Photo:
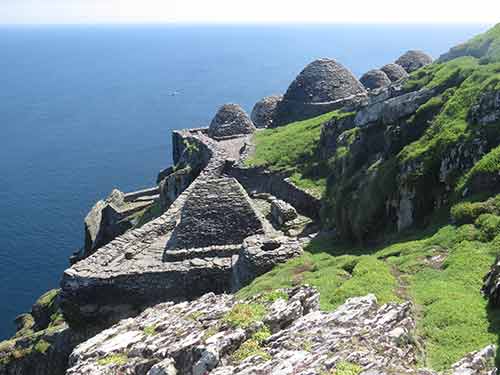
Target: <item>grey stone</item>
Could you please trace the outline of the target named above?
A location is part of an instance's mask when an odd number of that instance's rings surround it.
[[[408,74],[405,69],[401,66],[395,63],[391,63],[383,66],[381,69],[387,76],[392,82],[394,82],[404,78],[408,77]]]
[[[434,95],[434,91],[429,89],[423,88],[421,90],[390,98],[390,99],[373,103],[362,108],[357,113],[354,120],[354,126],[362,127],[369,124],[382,123],[386,125],[392,124],[398,120],[415,112],[419,107],[430,99]]]
[[[360,82],[365,86],[365,88],[370,90],[375,89],[381,88],[387,86],[391,84],[391,81],[385,72],[378,69],[374,69],[367,72],[360,78]]]
[[[422,67],[430,64],[433,62],[433,58],[425,52],[417,50],[410,50],[406,52],[395,61],[395,63],[403,67],[406,71],[406,72],[410,73]]]
[[[275,115],[277,105],[284,97],[280,95],[274,95],[272,96],[268,96],[263,98],[255,104],[251,113],[251,119],[254,124],[257,128],[263,128],[272,127]]]
[[[333,312],[319,312],[319,294],[307,285],[291,289],[280,290],[282,297],[272,300],[258,296],[239,302],[234,296],[207,294],[194,301],[176,304],[170,303],[159,304],[146,310],[135,318],[124,320],[80,345],[72,352],[67,375],[141,374],[250,375],[254,374],[315,375],[334,372],[338,363],[347,362],[356,364],[362,368],[362,375],[398,374],[417,375],[438,375],[430,370],[416,368],[418,351],[411,339],[416,332],[411,303],[390,303],[380,306],[374,295],[351,298]],[[482,350],[467,355],[442,374],[493,375],[497,372],[492,363],[495,347],[489,346]],[[235,306],[248,303],[261,304],[266,312],[263,318],[243,327],[233,326],[227,323],[226,316]],[[261,343],[260,352],[265,353],[267,359],[256,353],[241,360],[236,360],[233,354],[265,324],[273,334]],[[125,358],[122,362],[102,361],[111,355]],[[139,364],[143,365],[141,372],[137,370]]]
[[[256,235],[245,239],[233,268],[232,275],[232,290],[237,290],[248,283],[256,277],[269,271],[276,265],[298,256],[302,253],[302,247],[299,241],[296,239],[284,236],[281,237],[269,238],[265,236]]]
[[[276,199],[271,202],[271,214],[274,225],[279,228],[283,226],[287,222],[288,222],[297,218],[297,213],[294,207],[284,201]]]
[[[333,101],[357,94],[364,93],[364,88],[352,73],[346,68],[334,59],[323,58],[314,61],[307,65],[290,85],[285,94],[283,99],[293,101],[305,103],[320,103]]]
[[[220,139],[254,133],[255,127],[245,111],[237,104],[225,104],[219,108],[209,127],[208,135],[213,138]]]
[[[366,96],[366,91],[363,86],[349,70],[335,60],[325,58],[316,60],[306,66],[291,84],[288,88],[282,100],[277,106],[275,120],[272,126],[277,126],[315,116],[346,106],[357,106]]]

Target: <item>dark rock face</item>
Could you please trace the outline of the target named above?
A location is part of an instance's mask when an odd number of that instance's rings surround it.
[[[253,133],[255,131],[255,127],[245,111],[237,104],[225,104],[218,110],[210,125],[208,133],[210,137],[218,139]]]
[[[376,89],[390,85],[391,81],[385,72],[377,69],[374,69],[367,72],[360,78],[360,82],[364,85],[366,89],[373,90],[371,89]]]
[[[408,74],[422,67],[430,64],[433,62],[433,58],[429,55],[422,51],[414,50],[410,50],[405,53],[394,62],[401,66],[405,69]]]
[[[307,65],[291,84],[287,90],[282,101],[277,105],[275,121],[272,126],[277,126],[315,116],[349,105],[354,105],[365,97],[366,91],[363,86],[350,71],[335,60],[331,59],[318,59]]]
[[[480,96],[478,104],[472,107],[469,116],[470,122],[481,125],[485,125],[494,124],[500,121],[500,91],[489,91],[484,93]]]
[[[488,298],[490,304],[496,307],[500,306],[500,258],[497,257],[489,272],[485,277],[483,286],[482,291],[484,295]]]
[[[398,81],[399,80],[408,76],[408,74],[405,69],[401,66],[395,63],[391,63],[383,66],[380,70],[382,70],[392,82]]]
[[[251,119],[254,124],[257,128],[263,128],[272,127],[277,105],[284,98],[280,95],[274,95],[265,97],[256,103],[251,113]]]

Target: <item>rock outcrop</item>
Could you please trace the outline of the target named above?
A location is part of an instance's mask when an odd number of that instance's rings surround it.
[[[263,98],[255,104],[251,113],[251,119],[254,124],[257,128],[263,128],[272,127],[276,111],[276,107],[283,98],[283,96],[279,95],[274,95],[272,96],[268,96]]]
[[[391,84],[391,80],[384,71],[378,69],[374,69],[367,72],[360,78],[360,82],[364,85],[366,89],[371,90],[380,88],[385,87]]]
[[[392,82],[394,82],[407,77],[409,75],[408,74],[405,69],[401,66],[395,63],[389,63],[391,64],[387,64],[380,68],[387,76]]]
[[[363,86],[349,70],[335,60],[331,59],[318,59],[307,65],[291,84],[288,88],[283,98],[279,103],[276,109],[276,113],[273,126],[278,126],[295,121],[316,116],[342,107],[348,105],[352,105],[363,99],[366,95],[366,91]]]
[[[84,222],[85,226],[85,242],[83,250],[81,254],[76,254],[72,259],[72,263],[88,256],[120,235],[124,233],[135,225],[137,218],[136,214],[147,209],[159,199],[159,191],[157,187],[151,188],[129,193],[124,193],[117,189],[113,190],[107,199],[98,201],[92,208],[85,218]]]
[[[220,107],[212,121],[209,128],[208,133],[209,136],[216,139],[221,139],[234,137],[252,133],[255,131],[255,127],[245,111],[237,104],[225,104]]]
[[[405,69],[408,74],[422,67],[430,64],[433,62],[433,58],[425,52],[417,50],[410,50],[406,52],[395,61],[395,64],[399,65]]]
[[[132,374],[139,375],[170,374],[184,375],[287,374],[317,375],[339,371],[346,367],[356,370],[356,374],[436,374],[430,370],[416,370],[417,346],[413,339],[415,324],[410,303],[378,305],[375,296],[352,298],[331,313],[319,312],[319,294],[307,285],[239,301],[233,296],[208,294],[195,301],[177,304],[167,303],[154,306],[135,318],[125,320],[78,346],[71,355],[68,375]],[[495,348],[488,347],[481,351],[470,354],[452,367],[451,374],[495,374],[491,362]]]

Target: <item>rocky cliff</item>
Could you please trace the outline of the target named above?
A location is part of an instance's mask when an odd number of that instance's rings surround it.
[[[85,219],[85,243],[62,276],[61,288],[43,295],[29,313],[17,317],[17,335],[0,344],[0,374],[74,374],[196,374],[333,374],[342,375],[407,374],[424,375],[447,374],[495,375],[495,343],[499,334],[499,271],[500,203],[498,184],[500,172],[500,79],[498,26],[433,61],[425,52],[410,50],[392,63],[368,71],[359,79],[334,59],[319,59],[306,66],[282,96],[266,97],[257,103],[250,118],[236,103],[221,106],[207,127],[172,132],[174,165],[160,172],[155,187],[127,194],[115,189],[107,199],[97,202]]]

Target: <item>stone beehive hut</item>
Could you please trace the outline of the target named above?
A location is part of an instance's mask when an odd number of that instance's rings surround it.
[[[328,112],[348,104],[346,98],[353,98],[354,96],[367,94],[364,87],[352,73],[346,68],[335,60],[323,58],[314,61],[306,66],[290,85],[287,90],[282,100],[278,105],[274,121],[272,126],[277,126]]]
[[[225,104],[220,107],[215,116],[211,122],[208,132],[209,136],[216,139],[230,138],[235,136],[254,133],[255,127],[246,112],[237,104]]]
[[[391,84],[391,80],[389,78],[386,73],[378,69],[374,69],[367,72],[360,78],[360,82],[364,85],[366,89],[370,89],[371,90],[380,88],[385,87]]]
[[[265,97],[260,100],[255,104],[251,114],[251,119],[254,124],[257,128],[264,128],[272,126],[275,113],[277,105],[284,97],[280,95],[273,95]]]
[[[433,58],[425,52],[417,50],[410,50],[406,52],[395,61],[395,63],[401,66],[409,73],[410,73],[422,67],[430,64],[433,62]]]
[[[380,70],[382,70],[392,82],[394,82],[408,76],[408,74],[405,69],[401,66],[395,63],[391,63],[383,66]]]
[[[284,96],[284,100],[296,101],[306,103],[321,103],[334,101],[356,94],[364,92],[363,86],[349,70],[335,60],[326,58],[316,60],[306,66],[291,84]]]

